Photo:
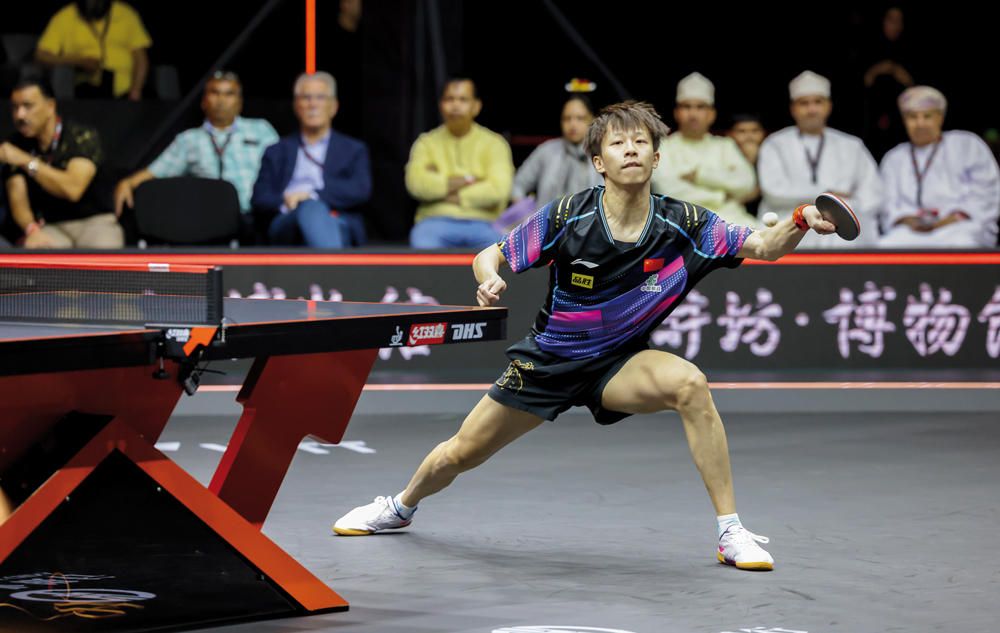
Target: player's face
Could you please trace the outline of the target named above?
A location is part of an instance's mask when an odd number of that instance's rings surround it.
[[[941,138],[944,117],[943,113],[937,110],[923,110],[925,111],[907,112],[903,114],[904,123],[911,143],[916,146],[923,146],[935,142]]]
[[[448,85],[445,89],[439,104],[441,115],[449,129],[456,130],[466,130],[479,113],[482,107],[482,102],[475,97],[472,83],[465,81],[460,81]]]
[[[807,95],[793,101],[790,106],[791,114],[797,125],[803,131],[817,134],[821,133],[826,124],[832,110],[832,103],[830,99],[817,95]]]
[[[22,135],[27,138],[35,138],[55,115],[55,99],[46,99],[37,86],[30,86],[21,90],[13,91],[11,99],[12,113],[15,126]]]
[[[336,114],[339,104],[335,97],[330,96],[330,88],[324,81],[317,79],[306,79],[300,86],[299,93],[295,95],[294,104],[294,111],[303,128],[312,129],[318,129],[329,125]]]
[[[627,131],[614,131],[609,128],[602,143],[602,154],[594,158],[595,169],[618,186],[642,185],[649,180],[653,170],[658,164],[659,154],[654,151],[652,138],[648,131],[644,128]]]
[[[242,104],[239,83],[229,80],[213,80],[207,84],[202,104],[202,108],[210,122],[229,125],[241,111]]]
[[[565,104],[562,111],[561,122],[562,134],[565,139],[571,143],[576,144],[582,143],[584,139],[588,128],[594,117],[583,103],[574,99]]]
[[[699,100],[687,100],[677,104],[674,110],[674,117],[682,134],[691,138],[701,138],[707,133],[716,119],[716,109],[707,103]]]

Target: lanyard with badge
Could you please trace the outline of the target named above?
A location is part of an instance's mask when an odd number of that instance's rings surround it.
[[[811,181],[813,184],[817,184],[819,162],[820,162],[825,143],[825,134],[821,134],[818,149],[815,158],[811,156],[808,148],[804,147],[807,160],[810,166],[811,172]]]
[[[105,19],[103,31],[100,34],[92,21],[86,20],[87,25],[99,43],[100,51],[100,57],[103,63],[106,56],[106,40],[111,22],[111,16],[112,8],[109,6]]]
[[[208,135],[218,160],[219,166],[219,179],[223,178],[224,161],[223,158],[224,153],[230,142],[234,133],[235,123],[234,126],[230,128],[230,132],[228,133],[224,142],[221,147],[216,142],[214,135],[210,130],[205,130]]]
[[[304,142],[300,138],[300,147],[304,154],[307,159],[322,170],[324,168],[324,164],[311,155],[307,149]]]
[[[931,166],[933,160],[938,150],[941,141],[939,139],[935,143],[922,172],[918,166],[915,149],[912,143],[910,148],[911,158],[917,182],[917,206],[918,210],[923,210],[922,195],[922,183]]]
[[[45,158],[46,163],[50,166],[52,165],[54,154],[58,146],[63,128],[63,125],[61,117],[57,118],[55,130],[52,142]],[[34,148],[31,152],[32,157],[36,156]]]

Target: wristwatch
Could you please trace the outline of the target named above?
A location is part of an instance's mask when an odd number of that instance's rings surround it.
[[[40,165],[39,161],[33,158],[27,165],[26,170],[29,176],[34,179],[35,178]]]

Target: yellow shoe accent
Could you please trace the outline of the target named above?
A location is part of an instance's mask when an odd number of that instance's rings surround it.
[[[359,536],[368,535],[372,534],[372,531],[362,530],[355,530],[333,527],[333,530],[336,534],[344,536]]]
[[[773,566],[771,563],[763,562],[741,563],[734,563],[726,561],[721,552],[717,553],[718,561],[725,564],[734,565],[740,569],[758,571],[773,571]]]
[[[763,562],[754,562],[752,563],[736,563],[737,568],[745,570],[762,571],[773,571],[773,566],[771,563]]]

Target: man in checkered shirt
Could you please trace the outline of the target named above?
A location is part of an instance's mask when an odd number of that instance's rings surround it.
[[[203,125],[180,133],[166,150],[147,167],[119,182],[114,194],[115,210],[120,217],[125,205],[133,207],[133,194],[136,187],[150,179],[188,176],[225,180],[235,185],[243,214],[245,235],[252,235],[251,197],[254,183],[257,178],[264,150],[278,141],[279,136],[269,122],[263,119],[247,119],[239,116],[242,106],[242,87],[236,73],[219,71],[206,84],[202,104],[206,119]]]

